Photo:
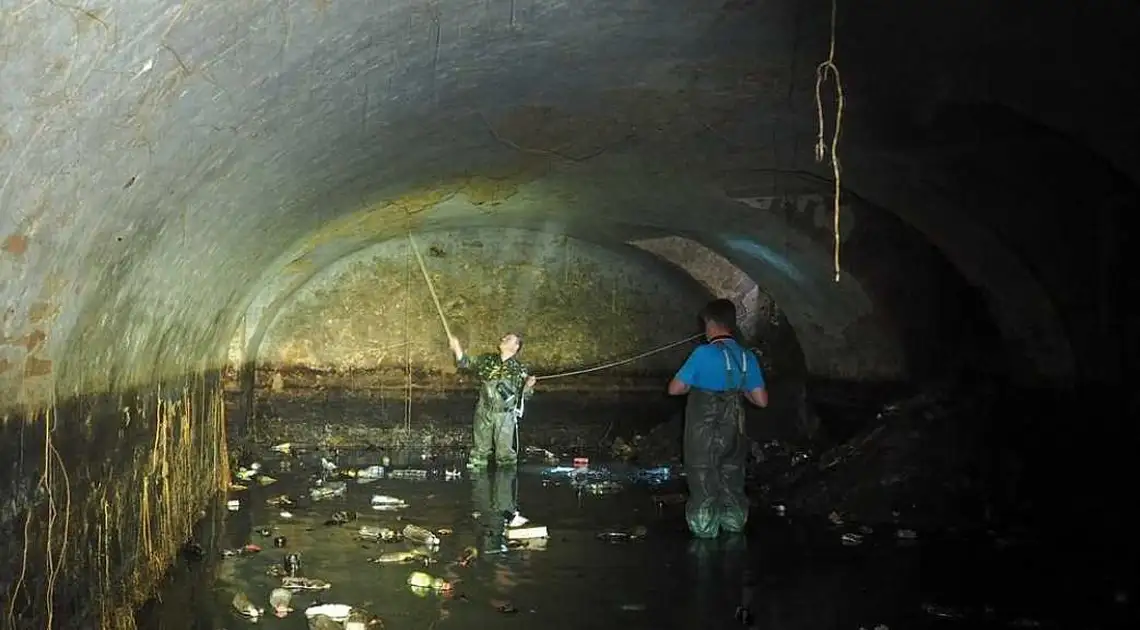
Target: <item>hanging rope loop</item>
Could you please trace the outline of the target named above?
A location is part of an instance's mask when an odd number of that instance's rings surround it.
[[[839,282],[841,273],[840,260],[840,220],[841,198],[841,164],[838,152],[838,146],[841,133],[845,103],[845,96],[839,71],[835,63],[837,8],[838,0],[831,0],[829,57],[818,65],[815,88],[815,95],[817,110],[817,142],[815,146],[815,158],[818,163],[829,157],[832,169],[833,187],[833,257],[834,281]],[[836,115],[833,132],[829,144],[825,142],[825,120],[822,94],[823,86],[829,79],[833,79],[835,85]]]

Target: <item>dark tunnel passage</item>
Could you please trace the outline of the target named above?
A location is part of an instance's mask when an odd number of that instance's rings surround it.
[[[753,513],[799,515],[795,525],[755,516],[756,538],[789,536],[761,590],[848,601],[844,579],[897,585],[858,606],[765,608],[771,627],[874,627],[867,615],[898,607],[917,559],[868,555],[842,580],[796,552],[832,527],[917,530],[939,541],[964,530],[1036,537],[1023,568],[1052,555],[1086,563],[1135,548],[1122,519],[1136,399],[1125,383],[1137,342],[1127,303],[1136,291],[1126,260],[1134,237],[1125,217],[1140,207],[1137,76],[1114,67],[1135,56],[1140,7],[1130,2],[852,2],[844,0],[686,0],[674,3],[528,0],[268,0],[249,2],[0,0],[0,391],[4,417],[0,458],[0,628],[215,628],[233,622],[232,591],[261,589],[266,576],[217,553],[276,526],[305,551],[308,570],[340,571],[319,553],[326,503],[296,509],[292,526],[263,504],[275,494],[310,495],[302,478],[328,461],[342,473],[353,466],[416,469],[469,448],[474,387],[448,352],[448,330],[472,352],[491,350],[508,330],[523,335],[525,363],[542,378],[517,437],[522,451],[636,468],[680,463],[682,400],[665,396],[665,385],[697,344],[697,312],[712,298],[737,304],[739,338],[760,357],[772,404],[746,412]],[[687,539],[662,490],[609,497],[611,508],[542,500],[549,485],[519,468],[515,502],[536,504],[558,559],[556,531],[604,527],[593,520],[656,504],[662,539],[639,560],[574,551],[615,571],[674,556]],[[375,607],[390,627],[419,627],[427,606],[447,624],[497,623],[496,618],[442,612],[433,601],[336,589],[323,601]],[[686,601],[672,618],[628,602],[612,604],[625,626],[720,627],[705,596],[646,585],[638,597]],[[1108,598],[1103,614],[1115,615],[1130,596],[1108,570],[1082,586]],[[421,490],[393,486],[440,521],[451,489]],[[977,622],[977,616],[915,603],[921,618]],[[250,463],[281,466],[279,486],[258,487]],[[965,563],[953,543],[923,549],[924,557]],[[519,580],[558,582],[534,556]],[[841,82],[816,80],[831,43]],[[697,570],[680,584],[718,584],[689,548]],[[279,627],[303,627],[303,594]],[[512,596],[486,595],[500,615]],[[184,607],[220,609],[188,620]],[[482,481],[456,473],[479,496]],[[367,494],[396,493],[381,480]]]

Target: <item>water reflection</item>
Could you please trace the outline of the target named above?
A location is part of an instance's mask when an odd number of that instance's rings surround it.
[[[478,534],[479,548],[483,554],[499,554],[507,551],[506,524],[518,511],[518,474],[516,469],[506,468],[471,473],[471,490],[473,510],[480,530]]]
[[[520,583],[529,583],[529,553],[518,549],[507,536],[509,526],[522,524],[522,518],[519,514],[519,483],[517,469],[510,467],[473,473],[470,479],[472,502],[476,524],[478,545],[483,555],[481,566],[476,572],[487,587],[486,597],[490,606],[500,613],[512,613],[517,610],[513,602],[514,594]]]

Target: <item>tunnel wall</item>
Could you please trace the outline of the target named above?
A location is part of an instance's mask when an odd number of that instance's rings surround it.
[[[133,629],[135,609],[151,596],[207,504],[229,484],[224,401],[217,375],[189,378],[155,389],[120,394],[74,398],[38,413],[7,417],[0,430],[4,464],[0,469],[6,501],[0,513],[0,582],[5,595],[2,627],[14,629],[70,628]]]
[[[1140,190],[1089,148],[1014,111],[993,104],[963,103],[945,106],[931,122],[927,133],[952,137],[966,128],[985,140],[984,145],[950,144],[935,159],[926,177],[937,182],[974,222],[989,228],[1015,256],[1024,261],[1049,296],[1071,345],[1072,357],[1082,381],[1100,384],[1115,382],[1122,375],[1117,340],[1123,335],[1117,270],[1122,267],[1122,219],[1130,208],[1140,207]]]
[[[773,299],[761,290],[749,276],[720,256],[697,243],[685,238],[672,236],[634,241],[629,244],[654,254],[685,270],[709,290],[712,295],[732,300],[738,309],[738,327],[750,338],[760,317],[768,318],[777,308]]]
[[[841,265],[845,273],[839,284],[822,278],[831,264],[832,214],[828,180],[805,172],[772,170],[761,159],[754,168],[722,175],[724,195],[753,211],[743,220],[771,235],[755,238],[766,246],[758,255],[769,259],[770,267],[803,268],[801,286],[778,287],[786,279],[737,256],[734,260],[777,298],[803,343],[810,373],[831,379],[865,372],[889,355],[901,358],[902,372],[920,378],[950,371],[966,363],[996,360],[1014,381],[1031,386],[1070,387],[1075,379],[1073,352],[1056,303],[1030,269],[993,232],[952,201],[937,183],[937,172],[922,160],[905,160],[882,153],[861,152],[844,167],[844,206],[841,212]],[[978,318],[961,299],[975,289],[987,308],[981,315],[996,324],[997,334],[989,334],[986,322],[960,322],[961,317]],[[977,347],[977,340],[1001,351],[991,357]],[[858,291],[842,291],[848,276],[860,285]],[[981,338],[970,339],[967,333],[981,332]],[[788,299],[788,293],[798,293],[797,301]],[[798,302],[815,308],[793,307]]]
[[[743,270],[774,298],[802,346],[807,376],[824,379],[876,382],[905,381],[923,376],[912,370],[903,335],[892,318],[892,309],[908,298],[897,290],[897,280],[847,263],[842,264],[840,281],[835,282],[830,225],[825,229],[818,225],[820,216],[831,217],[829,200],[791,177],[768,183],[763,175],[739,173],[727,180],[720,192],[722,204],[733,206],[734,229],[723,228],[703,236],[703,243]],[[869,209],[846,205],[843,211],[848,222],[841,232],[842,251],[850,251],[853,228],[865,222]],[[897,264],[904,264],[905,257],[887,247],[876,250]],[[915,278],[924,278],[930,267],[912,262],[908,271]],[[772,195],[773,188],[781,194]]]
[[[695,332],[695,314],[710,295],[699,283],[635,249],[619,245],[611,249],[572,238],[519,229],[474,229],[461,232],[420,234],[415,239],[452,331],[472,353],[494,351],[503,332],[516,330],[525,336],[524,361],[533,369],[551,373],[624,358],[676,341]],[[406,239],[392,239],[346,258],[325,270],[298,291],[274,319],[256,356],[264,367],[280,369],[301,368],[340,371],[389,371],[401,378],[408,362],[417,373],[451,373],[455,370],[444,333],[428,287]],[[615,375],[669,372],[682,362],[689,348],[681,347],[608,371]],[[240,342],[231,346],[231,358],[239,360]]]
[[[840,266],[860,280],[873,305],[873,316],[854,323],[854,335],[875,325],[893,331],[905,360],[909,378],[914,381],[930,381],[955,376],[963,370],[974,369],[979,359],[1001,361],[1008,349],[1002,345],[993,314],[983,308],[976,309],[970,292],[983,290],[970,284],[953,263],[927,238],[893,213],[851,195],[839,218],[846,227],[840,250]],[[825,196],[815,208],[813,232],[831,238],[831,211],[819,212],[820,205],[828,205]],[[786,204],[781,211],[800,215],[801,220],[809,218],[804,211]]]
[[[970,284],[982,290],[1010,359],[1009,377],[1024,386],[1071,388],[1076,380],[1076,368],[1071,344],[1055,302],[1030,270],[992,232],[962,213],[937,186],[930,185],[924,176],[925,170],[917,161],[906,162],[880,155],[875,158],[867,157],[849,168],[848,180],[859,195],[875,203],[890,207],[905,221],[930,239]]]
[[[738,327],[742,340],[756,351],[766,375],[794,375],[800,377],[805,375],[804,355],[794,331],[772,296],[765,292],[749,275],[715,252],[690,239],[671,236],[632,241],[631,245],[646,250],[679,267],[707,288],[712,295],[732,300],[738,310]]]

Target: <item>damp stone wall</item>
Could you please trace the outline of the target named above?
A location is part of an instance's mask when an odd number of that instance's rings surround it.
[[[519,331],[525,340],[522,358],[535,372],[552,373],[621,360],[697,333],[697,313],[711,293],[686,273],[642,250],[619,244],[610,249],[577,239],[522,230],[489,229],[429,234],[416,239],[450,329],[471,353],[493,351],[504,331]],[[428,287],[406,239],[396,239],[373,246],[330,267],[301,289],[273,320],[256,355],[261,367],[273,370],[388,372],[399,380],[409,366],[416,374],[441,375],[455,372],[443,327]],[[691,348],[679,347],[606,371],[614,376],[675,371]],[[240,347],[234,347],[231,356],[239,357]]]
[[[49,407],[6,414],[0,427],[0,483],[4,498],[0,508],[0,558],[1,628],[13,630],[69,629],[132,630],[136,627],[135,610],[152,596],[207,506],[219,499],[229,477],[225,408],[218,374],[196,376],[131,392],[78,396]]]

